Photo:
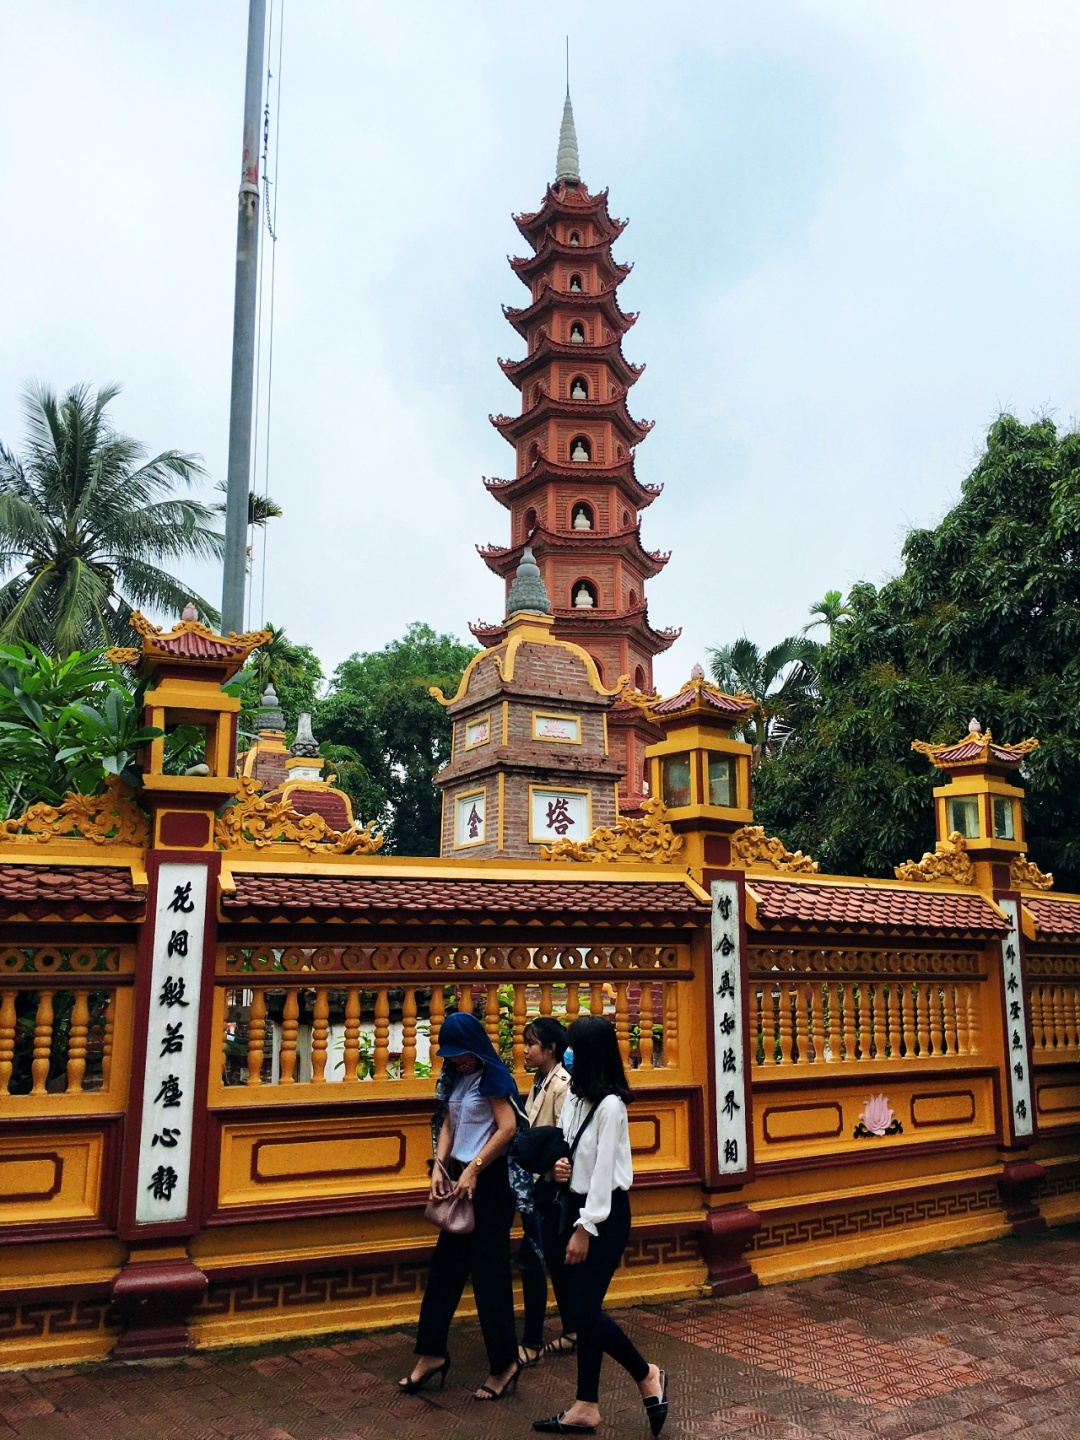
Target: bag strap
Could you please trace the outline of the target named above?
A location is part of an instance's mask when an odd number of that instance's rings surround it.
[[[579,1143],[585,1131],[593,1119],[598,1108],[598,1102],[593,1104],[588,1114],[580,1125],[569,1148],[569,1154],[567,1158],[572,1162]]]

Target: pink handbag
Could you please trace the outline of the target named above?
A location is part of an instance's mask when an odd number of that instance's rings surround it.
[[[427,1220],[438,1228],[452,1234],[468,1234],[475,1229],[475,1212],[471,1197],[453,1193],[443,1198],[430,1198],[425,1209],[424,1215]],[[451,1184],[455,1183],[443,1163],[436,1158],[435,1164]]]

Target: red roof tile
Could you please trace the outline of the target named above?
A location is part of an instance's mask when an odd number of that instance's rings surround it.
[[[121,918],[132,921],[144,918],[145,900],[143,892],[134,888],[129,869],[117,867],[54,867],[31,864],[0,864],[0,918],[25,913],[32,921],[55,915],[70,920],[88,914],[97,919]]]
[[[462,912],[504,917],[573,912],[586,918],[652,914],[706,919],[710,911],[681,883],[575,880],[527,880],[515,881],[444,877],[434,878],[399,876],[316,877],[256,874],[236,874],[236,894],[222,897],[223,912],[232,919],[246,913],[265,918],[274,915],[293,917],[311,913],[373,911],[408,914]]]
[[[246,655],[246,647],[243,642],[233,641],[220,637],[209,637],[194,631],[186,631],[173,635],[153,636],[153,645],[156,650],[184,659],[227,658]]]
[[[649,709],[656,714],[673,715],[700,703],[725,714],[744,715],[752,708],[751,702],[727,695],[713,688],[703,686],[699,688],[689,688],[655,703],[650,703]]]
[[[1035,917],[1039,936],[1046,938],[1080,938],[1080,901],[1073,901],[1043,896],[1039,897],[1025,896],[1022,903]]]
[[[757,916],[760,923],[781,928],[815,927],[852,932],[889,931],[939,931],[951,934],[991,934],[1007,932],[1007,924],[985,898],[978,894],[941,893],[930,888],[902,889],[866,886],[825,885],[765,880],[752,875],[747,882],[758,899]]]

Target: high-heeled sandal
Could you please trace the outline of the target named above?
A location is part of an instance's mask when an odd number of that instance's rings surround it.
[[[576,1336],[570,1336],[564,1333],[543,1346],[543,1355],[552,1357],[572,1355],[576,1352],[577,1344]]]
[[[518,1360],[522,1368],[532,1368],[539,1363],[545,1352],[545,1346],[532,1346],[521,1343],[518,1348]]]
[[[472,1396],[473,1400],[482,1403],[491,1403],[501,1400],[510,1392],[516,1390],[516,1386],[521,1373],[525,1367],[519,1359],[514,1362],[515,1367],[511,1376],[503,1382],[502,1386],[498,1391],[486,1384],[479,1386]]]
[[[659,1372],[662,1386],[660,1395],[643,1397],[643,1404],[646,1411],[651,1433],[654,1438],[659,1436],[667,1418],[669,1406],[667,1397],[668,1383],[666,1372],[662,1368]]]
[[[450,1366],[450,1358],[448,1355],[440,1365],[431,1368],[415,1379],[410,1375],[397,1382],[397,1388],[404,1394],[416,1394],[423,1390],[437,1375],[441,1380],[440,1388],[445,1388],[445,1379]]]

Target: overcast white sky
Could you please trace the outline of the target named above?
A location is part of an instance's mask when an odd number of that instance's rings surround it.
[[[380,647],[416,618],[465,636],[468,619],[500,617],[501,585],[474,554],[474,543],[507,538],[506,513],[484,492],[480,476],[509,474],[513,454],[486,421],[519,399],[494,362],[522,348],[498,308],[525,295],[503,258],[523,247],[509,214],[535,208],[552,173],[562,100],[563,18],[571,15],[571,76],[585,181],[631,222],[615,253],[636,263],[622,303],[642,316],[624,344],[629,358],[649,364],[630,407],[658,425],[637,453],[640,478],[666,487],[643,521],[646,545],[675,552],[649,593],[652,622],[685,629],[656,671],[661,688],[674,687],[708,646],[747,634],[766,645],[797,629],[824,590],[893,573],[907,527],[935,522],[954,499],[995,413],[1049,411],[1069,425],[1080,394],[1080,187],[1080,7],[1065,0],[747,0],[585,0],[570,9],[487,0],[400,4],[285,0],[270,491],[287,512],[270,530],[265,616],[316,648],[328,669],[353,650]],[[214,482],[225,475],[235,229],[247,5],[241,1],[2,0],[1,9],[0,439],[19,445],[22,382],[122,381],[115,422],[150,445],[201,452]],[[217,602],[221,579],[209,571],[193,578]]]

